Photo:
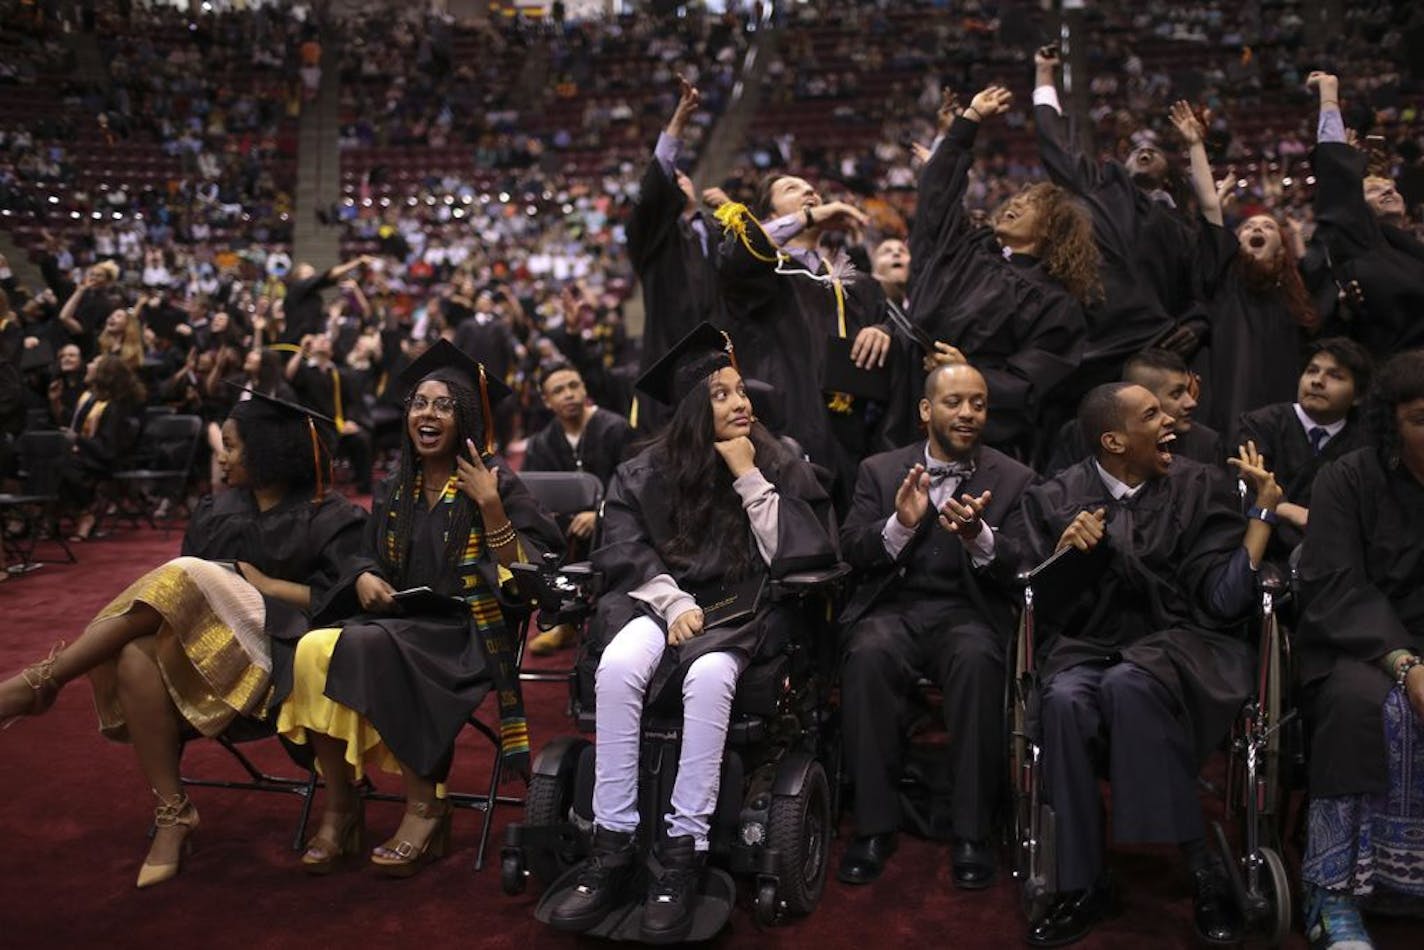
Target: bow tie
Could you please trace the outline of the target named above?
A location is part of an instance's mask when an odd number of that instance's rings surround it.
[[[940,484],[949,479],[966,480],[974,474],[975,468],[973,461],[965,461],[927,466],[927,471],[930,476],[932,487]]]

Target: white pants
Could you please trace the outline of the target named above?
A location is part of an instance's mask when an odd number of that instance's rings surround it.
[[[619,631],[605,650],[596,673],[596,763],[593,808],[595,823],[610,831],[630,833],[640,824],[637,806],[638,763],[642,709],[648,685],[666,647],[666,635],[653,619],[639,616]],[[671,799],[671,813],[665,816],[670,837],[692,835],[698,851],[706,851],[711,818],[716,806],[721,766],[732,701],[745,661],[739,653],[715,652],[698,657],[687,670],[682,689],[684,717],[681,753]]]

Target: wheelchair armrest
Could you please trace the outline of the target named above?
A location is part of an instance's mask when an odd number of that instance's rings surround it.
[[[1278,597],[1290,590],[1289,578],[1279,565],[1264,560],[1258,568],[1256,585],[1258,592],[1264,593],[1268,592]]]
[[[839,562],[830,567],[807,571],[794,572],[773,580],[774,587],[789,593],[802,593],[832,585],[845,579],[853,571],[849,564]]]

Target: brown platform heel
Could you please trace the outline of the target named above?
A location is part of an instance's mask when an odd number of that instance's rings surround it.
[[[419,846],[407,840],[392,838],[371,852],[370,862],[382,873],[388,876],[400,878],[412,877],[428,862],[444,857],[449,848],[451,829],[452,808],[447,802],[439,801],[433,803],[415,802],[407,803],[406,812],[422,818],[438,818],[437,822],[424,844]]]

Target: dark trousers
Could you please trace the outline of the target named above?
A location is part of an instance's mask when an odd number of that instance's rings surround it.
[[[949,735],[948,753],[955,778],[951,811],[954,835],[974,840],[987,838],[1004,773],[1004,639],[975,611],[936,598],[879,605],[846,632],[841,689],[845,750],[855,789],[855,822],[858,835],[873,835],[898,830],[901,821],[898,785],[901,774],[907,699],[922,674],[942,690],[944,719]]]
[[[1042,708],[1043,774],[1048,798],[1055,809],[1058,887],[1062,892],[1087,888],[1099,878],[1104,864],[1103,810],[1098,782],[1104,771],[1112,784],[1114,839],[1122,843],[1177,843],[1204,837],[1204,822],[1196,791],[1197,765],[1187,730],[1180,721],[1178,703],[1165,687],[1141,667],[1126,661],[1114,665],[1084,664],[1053,675],[1044,686]]]

